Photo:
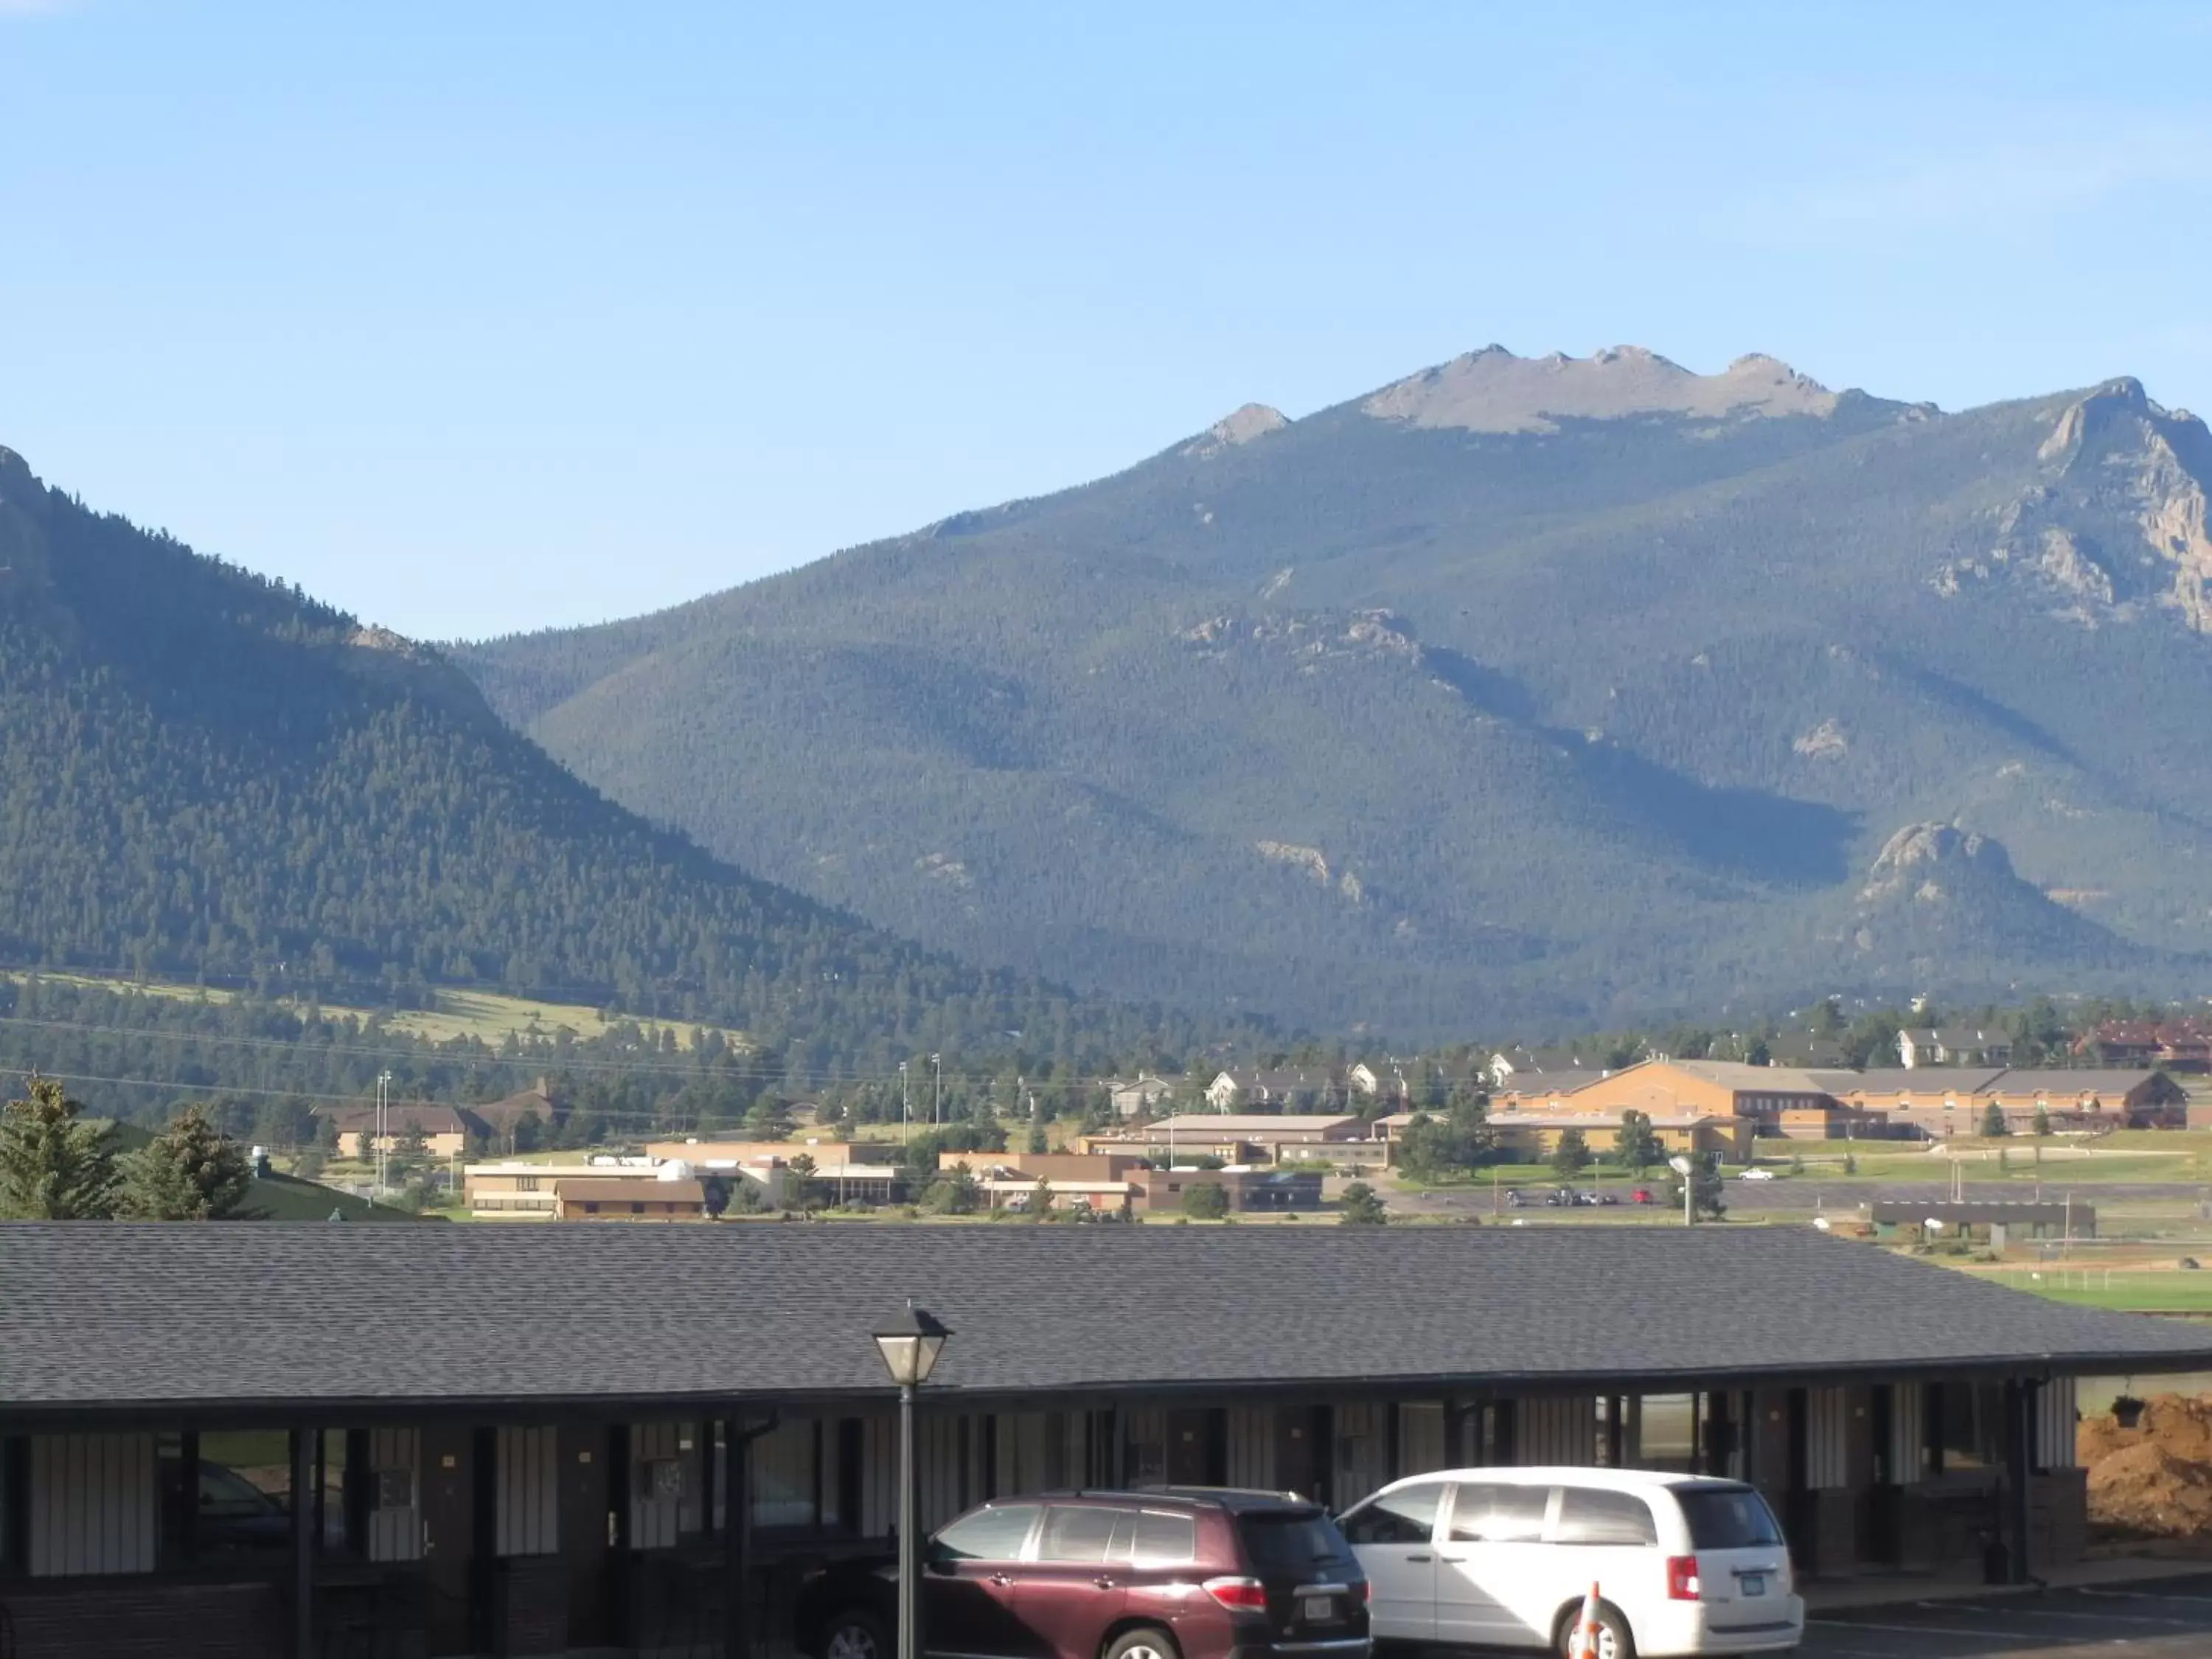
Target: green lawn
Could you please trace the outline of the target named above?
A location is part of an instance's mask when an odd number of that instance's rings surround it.
[[[2010,1286],[2071,1304],[2121,1310],[2154,1312],[2212,1312],[2212,1272],[2054,1267],[2008,1269],[1984,1275]]]
[[[267,1219],[325,1221],[337,1211],[347,1223],[362,1222],[384,1223],[412,1221],[419,1218],[398,1209],[378,1205],[295,1176],[274,1173],[256,1182],[251,1200],[254,1207],[265,1212]]]

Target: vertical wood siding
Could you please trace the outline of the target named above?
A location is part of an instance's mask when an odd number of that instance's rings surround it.
[[[696,1502],[697,1493],[696,1431],[688,1425],[669,1422],[633,1425],[631,1433],[629,1536],[633,1549],[673,1548],[683,1534],[687,1500]],[[679,1471],[678,1490],[672,1494],[656,1491],[654,1466],[674,1464]]]
[[[1335,1475],[1330,1495],[1334,1506],[1341,1508],[1359,1501],[1388,1482],[1389,1478],[1389,1405],[1371,1402],[1339,1406],[1335,1413]]]
[[[2045,1469],[2068,1469],[2077,1466],[2076,1437],[2077,1383],[2072,1377],[2050,1379],[2037,1393],[2035,1465]]]
[[[1392,1474],[1400,1476],[1426,1473],[1451,1467],[1454,1462],[1447,1449],[1446,1413],[1442,1402],[1409,1402],[1399,1405],[1399,1443],[1398,1467]]]
[[[1227,1481],[1231,1486],[1271,1491],[1277,1487],[1276,1443],[1277,1426],[1273,1406],[1231,1406],[1227,1412]]]
[[[41,1436],[31,1439],[28,1570],[35,1577],[149,1572],[155,1568],[159,1522],[154,1437],[149,1434]]]
[[[1890,1445],[1887,1462],[1893,1482],[1901,1485],[1917,1484],[1924,1474],[1926,1425],[1924,1385],[1917,1382],[1898,1382],[1892,1389]]]
[[[864,1418],[862,1439],[865,1464],[861,1483],[862,1516],[861,1531],[867,1536],[881,1538],[892,1533],[897,1516],[898,1427],[896,1417],[881,1413]]]
[[[370,1431],[368,1462],[372,1482],[368,1546],[371,1560],[381,1562],[405,1562],[422,1559],[422,1541],[420,1506],[422,1475],[417,1431],[411,1428],[381,1428]],[[407,1504],[385,1508],[379,1503],[380,1474],[386,1470],[404,1473]]]
[[[557,1431],[551,1427],[501,1427],[497,1431],[495,1553],[502,1558],[556,1553],[558,1547]]]
[[[1807,1389],[1806,1472],[1808,1486],[1813,1489],[1841,1489],[1849,1486],[1848,1429],[1850,1407],[1849,1391],[1842,1387],[1821,1387]]]
[[[1517,1401],[1516,1463],[1526,1466],[1556,1465],[1583,1468],[1596,1463],[1597,1406],[1594,1396],[1535,1397]]]

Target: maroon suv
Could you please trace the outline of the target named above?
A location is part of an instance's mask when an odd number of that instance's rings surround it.
[[[924,1545],[922,1650],[939,1659],[1368,1659],[1370,1646],[1366,1578],[1346,1541],[1324,1509],[1291,1495],[1210,1489],[1167,1489],[1130,1492],[1082,1492],[994,1500],[954,1520]],[[796,1609],[799,1643],[815,1659],[890,1659],[896,1648],[896,1565],[857,1562],[831,1570],[807,1583]]]

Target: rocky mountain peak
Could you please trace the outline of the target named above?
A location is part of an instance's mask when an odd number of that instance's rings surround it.
[[[1925,822],[1905,825],[1893,834],[1882,847],[1870,867],[1870,878],[1874,883],[1899,880],[1911,875],[1931,874],[1942,866],[1974,865],[1995,875],[2011,876],[2013,867],[2002,846],[1990,837],[1947,823]]]
[[[1936,576],[1937,592],[1953,595],[1969,584],[2004,578],[2028,582],[2057,600],[2057,615],[2090,626],[2130,622],[2161,612],[2173,613],[2191,631],[2212,634],[2212,434],[2191,414],[2167,410],[2148,398],[2140,380],[2124,376],[2107,380],[2064,404],[2037,451],[2044,477],[1999,512],[1988,551],[1951,562]]]
[[[1188,456],[1202,457],[1256,441],[1290,425],[1288,418],[1273,407],[1257,403],[1247,403],[1209,427],[1206,431],[1184,446],[1181,453]]]
[[[1416,426],[1503,433],[1556,432],[1562,419],[1607,419],[1650,415],[1674,415],[1711,421],[1771,416],[1829,416],[1838,405],[1838,395],[1776,359],[1759,353],[1740,357],[1718,374],[1701,375],[1642,345],[1615,345],[1580,359],[1560,353],[1526,360],[1495,343],[1383,387],[1360,405],[1369,416]]]

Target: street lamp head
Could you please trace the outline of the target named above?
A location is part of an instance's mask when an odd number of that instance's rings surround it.
[[[951,1332],[927,1310],[920,1310],[910,1297],[902,1316],[872,1334],[893,1382],[902,1387],[919,1387],[927,1381]]]
[[[1691,1159],[1686,1156],[1677,1155],[1668,1158],[1668,1167],[1680,1176],[1689,1176],[1693,1171],[1693,1165]]]

